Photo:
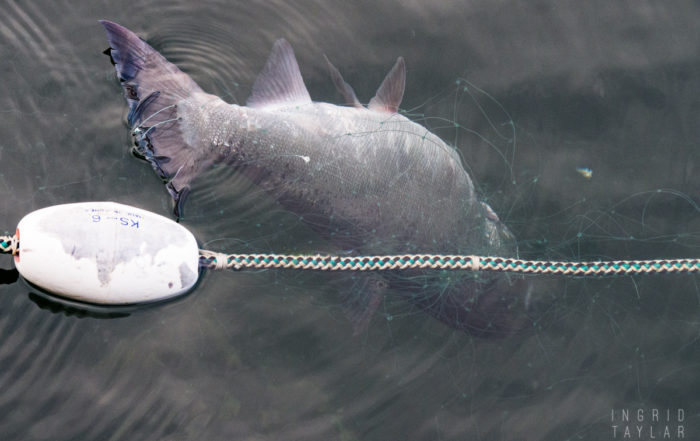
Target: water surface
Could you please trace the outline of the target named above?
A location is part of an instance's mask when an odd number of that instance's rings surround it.
[[[293,46],[312,99],[340,103],[326,70],[323,53],[333,61],[366,104],[399,54],[406,58],[408,76],[402,110],[458,148],[480,191],[518,237],[522,256],[557,259],[698,257],[699,241],[697,117],[700,98],[698,5],[687,0],[667,9],[654,2],[590,2],[566,5],[547,2],[341,2],[337,1],[271,2],[5,2],[0,23],[0,135],[0,179],[2,228],[10,232],[24,214],[47,205],[90,200],[114,200],[171,216],[170,197],[148,165],[130,156],[125,103],[104,50],[107,44],[97,19],[110,19],[133,29],[209,91],[232,103],[244,103],[275,39],[285,37]],[[339,281],[332,275],[268,272],[208,273],[194,293],[179,301],[118,318],[88,317],[36,304],[31,288],[21,282],[6,285],[0,298],[0,430],[6,439],[322,440],[611,439],[622,410],[684,409],[686,438],[699,435],[698,366],[698,278],[690,275],[541,280],[540,296],[550,305],[528,331],[502,340],[477,338],[455,330],[399,302],[387,301],[366,332],[355,337],[335,291]],[[333,250],[297,219],[227,170],[214,170],[196,182],[183,222],[206,248],[230,251],[297,252]],[[646,420],[643,435],[664,425]],[[589,179],[576,168],[591,169]]]

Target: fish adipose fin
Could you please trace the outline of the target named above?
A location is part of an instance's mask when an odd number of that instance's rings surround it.
[[[253,86],[251,95],[248,99],[246,105],[255,108],[272,107],[307,104],[312,102],[310,96],[305,86],[292,48],[286,40],[280,38],[274,44],[270,55],[262,71],[257,78]]]
[[[331,77],[334,84],[339,93],[344,97],[346,104],[358,108],[363,108],[362,104],[358,100],[352,87],[346,82],[344,80],[340,72],[324,54],[325,61],[326,60]]]
[[[370,100],[369,109],[374,111],[392,113],[397,113],[403,97],[405,85],[406,72],[404,59],[400,56],[391,70],[387,75],[380,86],[375,96]]]
[[[182,136],[182,122],[178,115],[178,104],[190,98],[194,94],[203,92],[200,87],[186,74],[181,71],[131,31],[113,22],[102,20],[99,22],[104,26],[110,47],[104,52],[109,56],[115,68],[129,106],[128,123],[131,128],[134,139],[134,154],[148,161],[160,177],[167,183],[167,187],[176,202],[175,213],[180,218],[182,205],[189,190],[189,183],[199,167],[193,146],[189,145]]]

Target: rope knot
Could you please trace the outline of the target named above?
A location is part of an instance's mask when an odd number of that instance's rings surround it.
[[[472,256],[468,256],[471,262],[472,271],[480,271],[481,267],[481,261],[480,257],[475,255],[470,255]]]
[[[207,267],[218,270],[227,269],[228,267],[228,255],[223,253],[216,252],[207,250],[200,250],[200,256],[208,260]]]
[[[213,261],[215,262],[214,269],[220,270],[227,269],[228,257],[226,254],[217,252],[214,256],[215,260]]]

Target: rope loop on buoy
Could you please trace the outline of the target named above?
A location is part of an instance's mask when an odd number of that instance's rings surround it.
[[[200,264],[201,266],[219,270],[231,268],[228,264],[228,255],[222,253],[205,250],[200,250]]]
[[[16,234],[11,236],[0,236],[0,254],[10,254],[14,256],[18,255],[19,247],[19,240]]]

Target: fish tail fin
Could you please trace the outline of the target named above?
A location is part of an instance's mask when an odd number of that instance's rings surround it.
[[[178,111],[178,106],[198,93],[204,93],[192,79],[131,31],[113,22],[101,20],[107,34],[109,48],[105,51],[115,68],[129,107],[128,121],[134,141],[133,151],[135,155],[148,161],[156,172],[164,181],[175,202],[175,216],[181,217],[184,200],[189,191],[189,183],[198,171],[197,151],[183,136],[182,120]]]

